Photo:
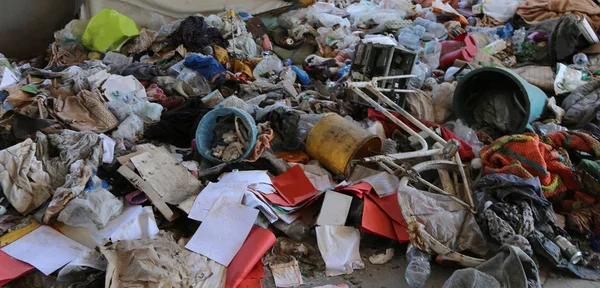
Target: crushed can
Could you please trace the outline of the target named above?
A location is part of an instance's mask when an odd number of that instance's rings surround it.
[[[583,259],[583,255],[581,251],[567,239],[565,237],[561,236],[557,236],[554,240],[554,241],[560,248],[563,255],[569,262],[573,264],[577,264],[579,262]]]

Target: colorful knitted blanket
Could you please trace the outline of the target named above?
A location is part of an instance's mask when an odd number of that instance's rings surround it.
[[[499,173],[512,174],[524,178],[539,177],[544,195],[550,197],[567,190],[579,191],[581,187],[574,174],[573,170],[555,148],[572,149],[588,153],[598,158],[600,157],[600,142],[583,133],[562,131],[544,136],[548,144],[542,142],[537,134],[529,133],[507,136],[498,139],[490,145],[484,147],[479,153],[484,163],[484,174]]]

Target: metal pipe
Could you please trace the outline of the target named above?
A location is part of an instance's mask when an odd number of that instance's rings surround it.
[[[371,86],[367,86],[366,88],[373,93],[380,99],[392,108],[397,112],[406,118],[412,123],[420,129],[425,132],[436,141],[444,145],[448,142],[434,132],[428,127],[415,118],[394,102]],[[392,117],[395,118],[397,117]]]
[[[437,155],[442,153],[442,149],[430,149],[432,150],[420,151],[414,151],[401,153],[382,155],[378,155],[370,157],[364,158],[361,160],[366,163],[379,162],[383,161],[387,159],[395,161],[408,159],[415,158],[432,156]]]
[[[401,121],[395,117],[378,103],[371,98],[363,92],[356,86],[352,85],[355,83],[348,83],[349,87],[358,95],[376,109],[381,112],[392,121],[412,136],[416,138],[420,143],[422,147],[419,151],[424,151],[428,150],[428,145],[424,138]],[[375,94],[380,94],[376,89],[377,93]],[[368,88],[373,88],[369,86]]]

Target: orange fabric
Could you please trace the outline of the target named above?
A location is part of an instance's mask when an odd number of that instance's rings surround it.
[[[301,151],[302,152],[277,152],[275,153],[276,157],[284,159],[287,162],[299,163],[306,164],[310,159],[310,158],[305,152]]]
[[[481,158],[485,166],[484,171],[485,174],[500,173],[510,174],[525,178],[539,177],[542,185],[542,189],[546,197],[550,197],[570,189],[576,191],[582,189],[576,180],[572,171],[563,161],[564,161],[557,151],[553,150],[552,146],[546,144],[540,141],[538,135],[531,133],[526,133],[521,135],[513,135],[500,138],[490,145],[484,147],[480,152]]]
[[[537,23],[543,20],[561,17],[566,14],[572,14],[586,17],[593,29],[596,31],[600,28],[600,7],[595,4],[593,0],[526,0],[516,9],[516,14],[520,16],[529,24]]]

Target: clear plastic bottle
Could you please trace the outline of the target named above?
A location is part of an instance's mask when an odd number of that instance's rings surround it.
[[[295,71],[293,71],[292,67],[292,63],[290,59],[286,59],[285,61],[285,65],[281,73],[280,72],[280,77],[283,81],[287,81],[292,84],[296,82],[296,80],[297,76]]]
[[[424,82],[430,72],[430,68],[424,63],[423,63],[418,60],[417,61],[413,67],[411,74],[416,75],[419,77],[410,78],[409,82],[407,86],[411,89],[420,89],[423,85]]]
[[[578,53],[573,56],[573,68],[580,70],[583,70],[588,62],[589,61],[587,55],[583,53]]]
[[[432,69],[436,69],[439,65],[442,46],[438,41],[430,41],[425,45],[424,50],[424,62]]]
[[[427,253],[409,244],[406,254],[407,259],[409,262],[405,272],[405,278],[409,286],[413,288],[419,288],[423,287],[431,272],[430,261],[430,255]]]
[[[300,220],[295,221],[290,224],[286,224],[284,221],[278,220],[272,224],[279,230],[287,235],[291,239],[295,241],[302,241],[306,239],[310,234],[309,227]]]
[[[527,35],[525,28],[520,28],[522,29],[515,30],[512,37],[512,42],[513,50],[516,52],[521,52],[522,50],[522,45]]]
[[[416,25],[418,25],[426,28],[426,31],[431,33],[435,35],[435,37],[439,39],[443,37],[447,32],[445,26],[439,23],[426,19],[418,17],[412,22]]]
[[[420,49],[420,40],[426,32],[426,28],[421,26],[412,26],[403,28],[399,30],[398,37],[398,43],[403,46],[409,49],[416,51]]]

